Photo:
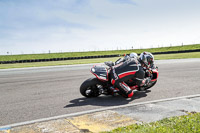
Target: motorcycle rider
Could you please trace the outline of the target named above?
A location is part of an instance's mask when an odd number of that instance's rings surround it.
[[[130,58],[136,58],[137,60],[138,56],[137,53],[130,53],[130,55],[126,55],[122,60],[122,58],[118,59],[115,63],[115,65],[125,61]]]
[[[118,93],[127,98],[128,98],[132,97],[134,93],[133,92],[130,88],[125,82],[131,79],[135,79],[134,80],[139,87],[141,88],[148,85],[151,79],[149,77],[145,78],[145,71],[150,69],[153,65],[154,61],[154,58],[152,54],[148,52],[142,52],[137,60],[137,58],[128,58],[125,60],[114,66],[112,66],[111,75],[111,84],[118,89],[119,89],[119,91]]]
[[[115,63],[111,61],[104,62],[107,66],[111,67],[125,61],[130,58],[136,58],[137,60],[138,56],[137,53],[130,53],[129,55],[125,55],[124,58],[119,58]]]
[[[132,58],[138,58],[138,57],[137,53],[132,53],[134,52],[130,53],[129,57],[130,56]]]

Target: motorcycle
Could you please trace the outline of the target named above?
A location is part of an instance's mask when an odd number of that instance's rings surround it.
[[[93,78],[90,78],[86,80],[81,84],[80,89],[80,93],[84,96],[88,98],[95,97],[97,97],[102,94],[107,95],[113,95],[113,96],[117,95],[117,94],[119,90],[116,87],[115,89],[111,83],[110,73],[113,65],[118,63],[121,58],[120,59],[115,62],[116,63],[110,62],[105,62],[104,65],[94,65],[90,70],[91,73],[97,77]],[[159,72],[158,71],[158,67],[154,65],[153,69],[149,70],[145,70],[145,77],[150,77],[151,79],[150,83],[146,86],[143,87],[137,86],[135,82],[134,83],[132,79],[129,79],[131,80],[124,82],[133,90],[143,91],[149,89],[155,85],[156,84]]]

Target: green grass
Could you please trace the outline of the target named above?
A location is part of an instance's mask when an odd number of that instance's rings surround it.
[[[153,56],[155,57],[155,60],[159,60],[174,59],[179,59],[194,58],[200,58],[200,52],[190,52],[192,53],[187,53],[173,54],[162,54]]]
[[[139,49],[127,50],[123,50],[105,51],[100,51],[82,52],[73,52],[59,53],[41,54],[34,54],[16,55],[0,55],[0,61],[8,61],[21,60],[38,59],[44,59],[57,58],[74,57],[87,56],[104,55],[118,54],[122,55],[124,54],[128,54],[132,52],[141,53],[144,51],[152,52],[159,52],[174,51],[189,50],[196,49],[200,49],[200,44],[196,44],[192,45],[177,46],[169,47],[156,48],[148,49]]]
[[[120,57],[116,57],[112,58],[104,58],[88,59],[72,60],[60,61],[56,61],[42,62],[28,63],[24,63],[8,64],[0,64],[0,69],[16,68],[33,67],[49,66],[66,65],[82,64],[95,63],[102,63],[106,61],[115,61]],[[169,54],[155,55],[155,60],[171,59],[175,59],[192,58],[200,58],[200,52],[191,52],[193,53],[189,53],[173,54]]]
[[[106,132],[107,133],[200,133],[200,113],[189,113],[188,115],[176,117],[168,118],[163,119],[163,120],[147,124],[138,125],[136,124],[125,127],[121,127],[113,130],[114,131]]]

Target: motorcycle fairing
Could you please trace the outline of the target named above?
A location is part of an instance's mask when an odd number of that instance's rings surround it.
[[[91,73],[95,75],[99,80],[108,81],[108,71],[105,67],[101,66],[96,66],[96,65],[92,67],[90,71],[91,71]]]
[[[158,76],[159,74],[157,69],[154,69],[152,70],[153,78],[151,81],[157,81]]]

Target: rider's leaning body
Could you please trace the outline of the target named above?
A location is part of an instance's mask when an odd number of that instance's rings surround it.
[[[114,66],[112,66],[111,73],[111,82],[113,86],[119,89],[119,94],[120,94],[125,97],[132,97],[134,93],[133,92],[130,88],[125,82],[131,79],[132,80],[134,80],[139,87],[140,87],[144,86],[148,84],[150,80],[150,78],[145,78],[145,69],[146,69],[150,68],[153,64],[154,60],[154,58],[152,54],[147,52],[142,52],[144,53],[141,53],[139,58],[127,58]]]

